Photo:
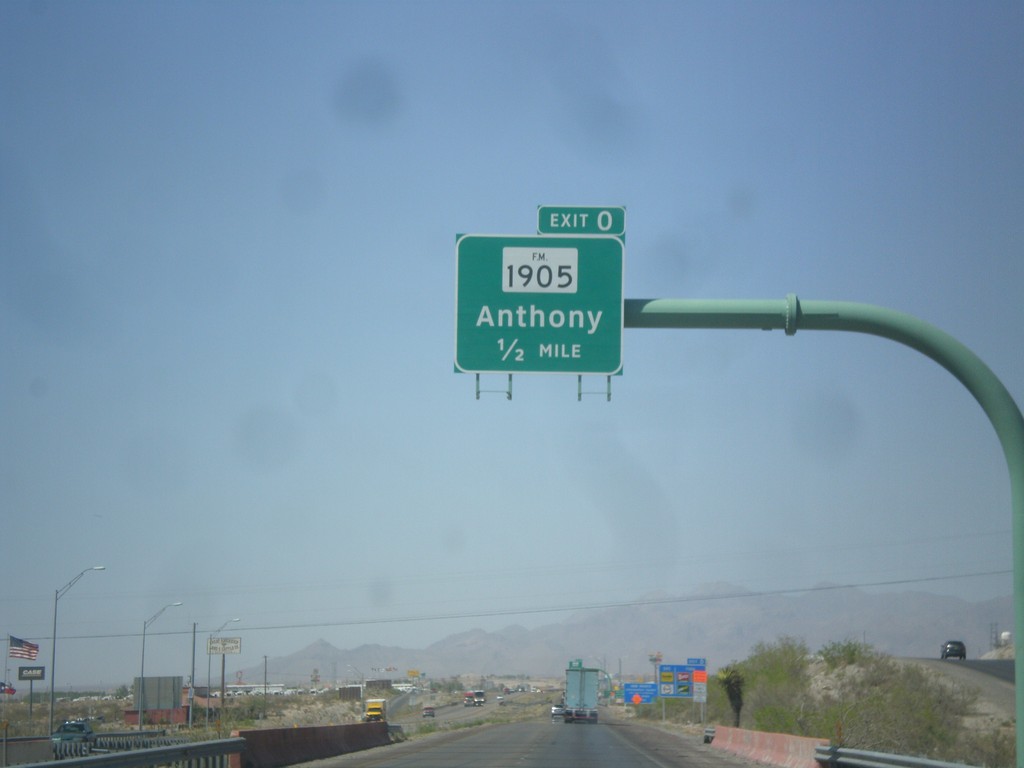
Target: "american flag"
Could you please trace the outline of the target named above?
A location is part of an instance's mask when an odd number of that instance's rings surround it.
[[[9,657],[14,658],[33,660],[38,659],[39,645],[9,635]]]

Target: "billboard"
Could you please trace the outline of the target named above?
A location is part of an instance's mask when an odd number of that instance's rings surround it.
[[[170,710],[182,706],[183,676],[165,676],[163,677],[144,677],[145,710]],[[134,677],[135,709],[139,709],[139,699],[138,695],[141,689],[139,684],[140,678]]]
[[[208,655],[241,654],[241,637],[212,637],[208,637],[207,650]]]
[[[45,680],[45,667],[41,666],[19,666],[18,671],[18,679],[22,681],[28,681]]]

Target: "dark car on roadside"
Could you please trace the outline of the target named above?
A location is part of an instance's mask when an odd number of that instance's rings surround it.
[[[432,706],[424,706],[422,710],[422,717],[427,718],[427,717],[431,718],[435,718],[435,708]]]
[[[97,736],[91,725],[84,720],[64,721],[51,735],[51,741],[55,756],[59,759],[68,757],[88,755],[95,746]]]
[[[940,658],[945,659],[956,658],[962,660],[966,659],[966,649],[965,644],[961,641],[950,640],[944,643],[941,650]]]
[[[67,721],[60,725],[56,731],[51,735],[51,741],[74,742],[93,742],[96,738],[96,733],[88,722],[76,720],[77,721]]]

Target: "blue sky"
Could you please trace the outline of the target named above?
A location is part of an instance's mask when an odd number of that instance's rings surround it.
[[[131,682],[144,620],[175,600],[149,631],[146,674],[188,674],[193,624],[202,638],[232,617],[244,644],[238,667],[292,652],[321,637],[342,649],[373,642],[419,648],[464,628],[549,623],[561,615],[536,611],[687,593],[714,581],[767,590],[803,589],[824,582],[895,586],[982,600],[1011,593],[1010,490],[1003,455],[988,420],[964,388],[932,361],[888,341],[849,334],[627,329],[612,398],[577,398],[574,376],[516,376],[513,397],[474,394],[473,376],[454,374],[455,234],[532,234],[539,204],[626,205],[625,298],[800,299],[856,301],[897,309],[937,325],[981,356],[1020,404],[1024,391],[1023,217],[1024,9],[1018,2],[631,2],[90,2],[13,2],[0,4],[0,501],[3,511],[2,628],[49,651],[54,592],[83,569],[102,563],[60,600],[58,684]]]

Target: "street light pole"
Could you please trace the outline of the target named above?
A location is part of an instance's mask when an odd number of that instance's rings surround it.
[[[268,660],[265,654],[263,658],[264,662],[264,668],[263,702],[263,719],[266,720],[267,714],[267,668]]]
[[[350,664],[348,664],[347,667],[357,673],[359,681],[359,694],[361,705],[364,700],[365,690],[363,673],[357,668]]]
[[[188,726],[191,731],[193,723],[194,695],[195,689],[195,681],[194,683],[195,671],[196,640],[197,622],[193,622],[192,637],[191,672],[189,679],[188,702]]]
[[[53,733],[54,729],[55,687],[55,665],[56,649],[57,611],[58,600],[81,578],[90,571],[100,571],[105,570],[105,566],[93,566],[82,571],[63,587],[55,591],[53,618],[53,628],[51,648],[50,691],[49,733]]]
[[[350,664],[346,666],[357,674],[357,678],[359,681],[360,690],[362,691],[364,677],[362,671]]]
[[[208,673],[206,695],[206,728],[209,729],[210,707],[209,703],[212,683],[211,676],[211,655],[209,649],[209,638],[208,641],[208,648],[207,652],[208,658]],[[218,634],[226,628],[228,624],[240,621],[240,618],[233,618],[224,622],[218,630],[210,634],[210,638]],[[219,704],[223,709],[223,700]]]
[[[142,643],[141,664],[138,695],[139,707],[139,731],[143,731],[145,706],[144,698],[145,686],[144,668],[145,660],[145,643],[147,627],[157,619],[167,608],[184,605],[180,600],[166,605],[144,622],[142,636]]]

